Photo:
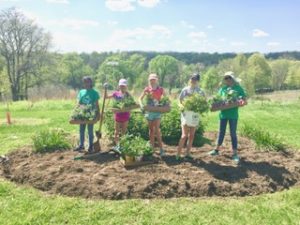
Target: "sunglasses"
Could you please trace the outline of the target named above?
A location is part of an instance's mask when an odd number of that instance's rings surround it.
[[[232,78],[228,76],[229,77],[225,77],[224,80],[231,80]]]

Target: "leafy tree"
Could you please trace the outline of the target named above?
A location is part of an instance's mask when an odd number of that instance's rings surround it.
[[[172,88],[174,88],[176,81],[178,78],[179,67],[178,66],[178,61],[173,57],[166,55],[159,55],[152,59],[149,63],[149,69],[151,73],[156,73],[159,75],[160,81],[160,86],[164,86],[166,82],[169,84],[169,92],[171,92]]]
[[[82,77],[85,76],[94,76],[93,74],[93,70],[88,65],[84,64],[84,63],[81,57],[76,53],[68,53],[63,56],[61,63],[61,71],[64,82],[68,85],[74,89],[80,89],[82,86]]]
[[[214,67],[212,67],[203,75],[202,82],[203,88],[205,89],[208,94],[212,94],[216,92],[218,88],[222,78],[219,74],[218,70]]]
[[[44,32],[42,28],[38,27],[33,21],[27,18],[15,8],[10,8],[10,9],[2,11],[0,15],[0,54],[5,58],[6,72],[8,78],[13,101],[16,101],[27,97],[27,92],[33,75],[37,75],[39,68],[44,65],[43,60],[45,60],[45,55],[50,45],[51,38],[49,34]]]
[[[265,58],[262,54],[256,53],[249,58],[248,63],[248,69],[247,76],[251,76],[249,77],[250,79],[248,80],[253,80],[253,84],[256,90],[257,89],[269,87],[271,86],[271,69]]]
[[[273,61],[270,64],[272,72],[272,85],[273,89],[278,90],[279,90],[283,87],[282,86],[286,80],[289,70],[289,61],[285,59],[281,59]]]
[[[287,78],[286,80],[287,86],[291,89],[299,89],[300,87],[300,62],[298,61],[292,61],[290,64],[290,65]]]

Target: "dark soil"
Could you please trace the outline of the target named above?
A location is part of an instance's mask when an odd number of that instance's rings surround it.
[[[247,196],[280,191],[300,184],[300,153],[292,151],[286,153],[278,152],[264,152],[255,150],[255,146],[249,139],[239,138],[241,162],[239,166],[231,161],[230,141],[227,137],[225,141],[225,148],[219,156],[211,157],[206,153],[213,148],[207,144],[200,148],[194,148],[192,152],[194,159],[178,163],[175,159],[176,147],[166,146],[166,156],[162,158],[157,157],[157,163],[130,169],[126,169],[115,155],[107,152],[109,147],[102,143],[103,153],[89,159],[74,161],[74,156],[79,154],[72,151],[67,151],[42,154],[37,154],[25,149],[12,152],[8,155],[9,161],[3,160],[0,164],[0,175],[14,182],[29,185],[45,192],[70,196],[81,196],[87,198],[108,199],[153,198],[195,197],[208,196]],[[216,133],[206,133],[206,137],[210,140],[215,140]]]

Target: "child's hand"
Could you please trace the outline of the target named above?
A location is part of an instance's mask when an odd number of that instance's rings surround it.
[[[181,104],[179,104],[179,107],[180,111],[184,111],[184,106]]]

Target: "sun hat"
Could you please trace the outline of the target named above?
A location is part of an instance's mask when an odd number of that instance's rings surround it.
[[[234,82],[239,83],[242,81],[240,78],[236,78],[234,72],[233,71],[229,71],[224,74],[224,79],[227,79],[225,78],[230,77]]]
[[[226,77],[230,77],[231,79],[235,79],[234,72],[232,71],[227,71],[226,73],[225,71],[224,78],[225,79]]]
[[[119,82],[119,86],[127,86],[127,80],[125,79],[120,79]]]
[[[157,74],[153,74],[155,73],[151,74],[150,73],[148,80],[158,80],[158,78]]]

